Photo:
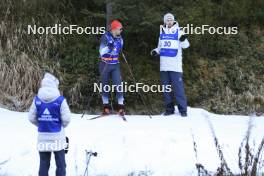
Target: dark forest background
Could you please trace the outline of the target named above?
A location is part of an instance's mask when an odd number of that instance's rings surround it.
[[[163,23],[163,15],[168,12],[173,13],[181,26],[192,24],[199,26],[206,24],[213,26],[237,26],[239,31],[237,35],[188,35],[191,47],[184,51],[184,77],[189,106],[196,107],[201,107],[213,112],[231,114],[249,114],[256,113],[261,115],[264,111],[264,33],[264,0],[155,0],[117,0],[113,1],[97,0],[22,0],[0,0],[0,106],[15,110],[23,111],[28,109],[31,102],[38,89],[39,82],[45,70],[53,72],[61,81],[60,89],[66,97],[73,111],[78,112],[86,111],[92,113],[100,111],[101,107],[101,98],[97,92],[92,98],[91,107],[86,106],[92,94],[94,84],[98,79],[98,51],[100,35],[27,35],[27,25],[52,26],[57,23],[64,25],[76,24],[82,26],[106,26],[106,7],[110,5],[112,9],[111,19],[119,19],[124,25],[125,54],[131,67],[137,82],[142,82],[146,84],[159,84],[159,60],[149,56],[150,50],[156,47],[159,34],[159,25]],[[127,112],[140,114],[147,113],[136,93],[125,93]],[[161,93],[144,93],[144,97],[155,114],[161,113],[163,102]],[[132,79],[124,61],[120,57],[121,63],[123,80],[132,83]]]

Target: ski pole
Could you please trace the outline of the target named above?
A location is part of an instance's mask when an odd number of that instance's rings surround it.
[[[135,85],[136,85],[136,80],[132,72],[132,70],[129,64],[128,63],[128,62],[123,52],[124,51],[121,51],[123,59],[124,59],[125,63],[126,63],[129,70],[131,76]],[[152,114],[148,107],[149,106],[147,106],[142,94],[141,95],[140,91],[136,92],[138,93],[144,106],[147,107],[148,115],[151,119],[152,117],[152,115],[150,114]]]
[[[104,73],[108,65],[107,63],[106,63],[103,69],[102,74],[101,72],[98,80],[97,83],[98,85],[101,80],[102,76]],[[88,107],[90,107],[90,104],[95,93],[95,92],[94,90],[88,101],[87,106]],[[83,118],[85,114],[85,111],[83,111],[81,118]],[[99,61],[102,62],[104,61]]]
[[[88,101],[87,106],[88,107],[90,107],[90,104],[95,93],[94,90]],[[99,78],[97,82],[98,85],[100,81],[102,76],[104,73],[106,69],[107,65],[107,63],[99,77]],[[81,117],[82,118],[83,118],[85,114],[85,113],[84,109]],[[100,40],[98,38],[95,39]]]
[[[92,156],[97,157],[97,152],[94,152],[85,150],[86,154],[86,166],[85,171],[83,176],[88,176],[88,166],[90,162],[90,160]]]
[[[106,65],[105,65],[103,70],[99,77],[98,82],[97,80],[97,85],[99,83],[101,79],[103,74],[104,74],[105,71],[107,66],[108,66],[107,62]],[[95,93],[94,90],[89,100],[88,101],[87,106],[90,107],[90,104],[93,97]],[[83,113],[81,117],[82,119],[85,114],[85,111],[83,111]],[[111,103],[112,112],[113,111],[113,107]],[[112,56],[111,52],[110,54],[110,58]]]

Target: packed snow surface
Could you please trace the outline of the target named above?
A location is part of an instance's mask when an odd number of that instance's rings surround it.
[[[253,124],[252,133],[252,143],[253,147],[257,148],[264,134],[264,117],[253,117],[229,115],[219,115],[210,113],[202,109],[194,108],[188,108],[188,117],[184,118],[180,117],[178,113],[174,115],[167,117],[156,115],[151,119],[147,116],[137,115],[127,115],[127,122],[125,122],[119,117],[115,115],[94,120],[88,120],[96,115],[86,115],[82,119],[80,114],[72,114],[72,120],[69,126],[65,130],[67,135],[70,139],[70,150],[66,156],[67,168],[67,175],[72,176],[79,176],[83,175],[86,167],[86,150],[99,153],[97,157],[92,157],[88,167],[89,176],[103,175],[112,176],[125,176],[133,173],[136,175],[143,172],[156,176],[171,176],[198,175],[194,164],[199,163],[204,165],[208,171],[215,171],[219,165],[219,160],[208,121],[211,122],[223,151],[225,159],[233,172],[238,172],[238,150],[243,139],[246,133],[250,118]],[[39,161],[39,157],[37,149],[37,128],[28,121],[27,113],[15,112],[4,109],[0,109],[0,133],[1,137],[0,152],[0,175],[17,176],[34,176],[38,174]],[[55,164],[54,157],[52,157],[50,175],[55,175]],[[197,159],[194,150],[193,140],[195,140],[197,147]]]

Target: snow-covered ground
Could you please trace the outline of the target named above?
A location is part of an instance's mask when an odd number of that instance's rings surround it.
[[[73,114],[71,123],[66,130],[66,134],[70,139],[70,152],[66,155],[67,165],[67,175],[72,176],[83,175],[85,168],[85,150],[92,150],[98,152],[98,156],[91,158],[89,169],[89,175],[99,175],[124,176],[134,172],[147,171],[156,176],[173,176],[196,175],[195,163],[197,163],[193,147],[193,135],[197,144],[198,156],[198,162],[203,164],[208,170],[215,171],[219,165],[219,161],[212,136],[207,121],[208,116],[215,129],[215,132],[223,149],[224,155],[233,172],[238,171],[238,149],[247,129],[249,117],[243,116],[226,116],[213,114],[201,109],[189,108],[189,116],[186,118],[182,118],[178,115],[174,115],[170,117],[154,116],[152,120],[147,116],[138,116],[140,115],[127,116],[128,122],[125,122],[116,116],[108,117],[90,121],[86,119],[93,117],[92,115],[86,115],[82,120],[80,114]],[[37,137],[37,128],[28,122],[27,113],[12,112],[4,109],[0,109],[0,134],[1,138],[0,151],[0,175],[17,176],[33,176],[37,175],[39,162],[39,157],[36,149]],[[264,117],[255,117],[252,135],[257,147],[261,140],[264,134]],[[49,175],[54,175],[55,169],[54,159],[53,158]]]

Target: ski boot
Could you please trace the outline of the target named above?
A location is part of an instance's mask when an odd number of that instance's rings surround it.
[[[125,109],[124,105],[118,104],[117,111],[118,115],[123,116],[125,115]]]
[[[108,104],[104,104],[103,107],[102,115],[110,115],[110,105]]]

